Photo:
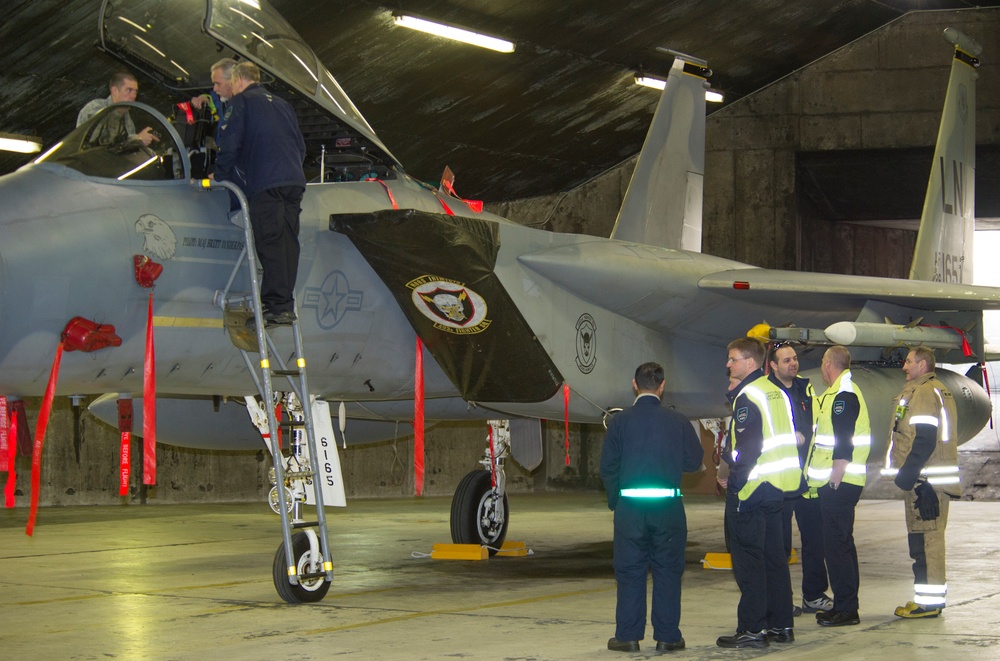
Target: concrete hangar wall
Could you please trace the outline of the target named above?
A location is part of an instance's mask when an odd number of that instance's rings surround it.
[[[905,277],[913,244],[913,232],[839,224],[820,219],[803,206],[796,164],[798,153],[924,147],[934,144],[946,84],[950,47],[939,37],[944,27],[955,27],[978,39],[984,48],[977,92],[977,132],[979,145],[1000,145],[1000,64],[1000,9],[912,13],[767,87],[715,112],[708,118],[705,188],[704,252],[765,267]],[[56,400],[45,444],[40,501],[43,505],[263,501],[270,487],[266,474],[270,465],[263,452],[208,452],[162,446],[158,447],[158,485],[141,494],[134,479],[130,498],[117,496],[118,432],[81,411],[78,425],[67,397]],[[608,236],[635,164],[634,157],[577,189],[559,195],[489,205],[490,210],[523,223],[559,231]],[[600,426],[571,425],[570,466],[565,466],[561,421],[545,423],[545,463],[531,474],[508,461],[508,487],[512,492],[569,488],[601,488],[597,473],[603,430]],[[340,451],[348,497],[386,497],[413,494],[412,436],[403,424],[398,439]],[[450,495],[464,474],[474,468],[487,445],[484,424],[443,424],[427,432],[426,494]],[[18,458],[18,508],[28,505],[30,457]],[[33,430],[40,401],[27,401],[28,417]],[[906,193],[922,200],[924,182]],[[837,251],[816,249],[836,245]]]

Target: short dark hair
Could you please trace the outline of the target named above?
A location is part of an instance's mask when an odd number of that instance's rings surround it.
[[[113,73],[109,82],[109,88],[111,87],[120,88],[124,84],[126,80],[132,80],[137,82],[135,75],[128,71],[123,70]]]
[[[914,360],[918,362],[922,361],[926,362],[927,370],[929,372],[934,372],[936,368],[936,361],[934,353],[932,349],[924,345],[920,345],[909,350],[914,354]]]
[[[751,358],[755,360],[758,367],[764,366],[765,348],[765,344],[761,340],[746,336],[735,339],[727,345],[727,351],[737,350],[743,358]]]
[[[656,391],[664,380],[664,371],[662,366],[654,362],[642,363],[636,370],[635,375],[635,381],[637,389],[641,391]]]

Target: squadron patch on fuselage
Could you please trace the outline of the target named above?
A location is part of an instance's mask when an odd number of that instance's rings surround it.
[[[490,325],[492,320],[486,318],[488,308],[485,299],[477,293],[460,282],[431,275],[423,275],[407,283],[406,287],[412,290],[411,298],[414,305],[425,317],[432,321],[435,329],[456,334],[470,334],[482,332]]]
[[[596,321],[590,314],[584,313],[579,318],[576,324],[576,365],[583,374],[588,374],[595,368],[597,357]]]

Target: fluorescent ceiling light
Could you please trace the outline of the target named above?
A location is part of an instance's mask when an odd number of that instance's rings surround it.
[[[661,90],[665,89],[666,84],[665,80],[650,77],[642,75],[635,75],[635,84]]]
[[[409,15],[398,14],[393,16],[396,25],[416,30],[503,53],[513,53],[516,45],[510,41],[477,33],[469,30],[435,22]]]
[[[635,84],[659,90],[664,90],[667,81],[660,79],[642,75],[635,75]],[[712,89],[706,89],[705,94],[706,101],[716,103],[721,103],[724,99],[722,92]]]
[[[15,134],[4,133],[0,133],[0,150],[29,154],[41,151],[42,146],[40,138]]]

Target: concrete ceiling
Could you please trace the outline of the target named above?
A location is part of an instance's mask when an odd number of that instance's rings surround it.
[[[632,84],[633,71],[665,75],[671,59],[655,51],[659,45],[707,59],[715,72],[711,83],[734,101],[913,10],[1000,6],[1000,2],[968,2],[961,0],[761,0],[750,2],[707,3],[702,0],[449,0],[271,0],[273,4],[314,49],[382,139],[413,176],[436,183],[445,164],[455,171],[460,195],[498,202],[568,190],[639,152],[658,97],[656,92]],[[98,0],[6,0],[0,36],[0,132],[37,134],[50,144],[73,127],[77,110],[89,100],[106,94],[107,75],[121,65],[96,49]],[[518,44],[515,54],[499,54],[394,27],[391,11],[404,10],[512,39]],[[172,100],[141,80],[140,100],[162,107]],[[0,152],[0,173],[12,171],[29,158]]]

